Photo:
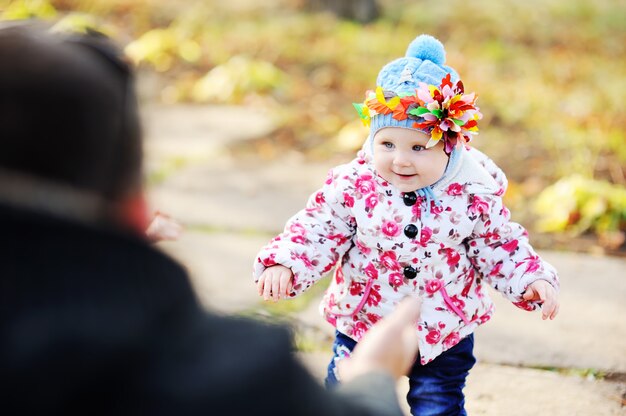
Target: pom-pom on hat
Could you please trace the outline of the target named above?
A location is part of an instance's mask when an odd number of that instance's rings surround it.
[[[422,34],[411,42],[407,49],[405,57],[399,58],[385,65],[378,74],[376,85],[380,86],[385,90],[389,90],[398,93],[407,92],[413,94],[421,82],[431,85],[439,85],[441,81],[447,74],[451,74],[451,81],[455,82],[460,78],[455,70],[445,64],[446,52],[441,42],[432,36]]]
[[[464,94],[464,87],[455,70],[445,64],[445,50],[441,42],[429,35],[419,35],[407,48],[406,56],[395,60],[384,66],[378,75],[376,91],[367,91],[365,103],[354,105],[365,124],[370,126],[370,141],[378,130],[387,127],[401,127],[422,131],[432,136],[427,147],[434,146],[440,139],[444,139],[446,151],[449,154],[459,139],[464,142],[470,140],[470,135],[477,132],[476,121],[482,116],[474,104],[475,94]]]

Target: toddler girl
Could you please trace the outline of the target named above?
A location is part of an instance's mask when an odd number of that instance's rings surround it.
[[[558,277],[553,267],[540,259],[529,243],[525,229],[509,220],[509,212],[501,200],[507,183],[503,173],[484,155],[465,144],[477,130],[477,122],[481,116],[475,104],[476,95],[466,93],[457,73],[445,64],[445,49],[435,38],[422,34],[412,42],[405,56],[386,65],[379,73],[376,90],[368,92],[364,103],[355,105],[363,121],[370,126],[370,135],[362,150],[352,162],[332,169],[323,187],[312,195],[305,208],[289,220],[283,232],[262,249],[256,260],[254,273],[260,295],[272,300],[299,295],[336,266],[330,286],[321,303],[321,313],[336,329],[333,358],[328,369],[327,385],[337,384],[336,363],[348,355],[366,331],[382,317],[393,311],[399,301],[407,296],[422,297],[422,314],[416,325],[420,347],[419,357],[408,375],[410,388],[407,398],[413,414],[465,414],[463,389],[468,372],[475,363],[472,334],[477,327],[490,319],[494,308],[483,283],[489,284],[519,307],[529,311],[541,306],[544,319],[553,319],[558,311]]]

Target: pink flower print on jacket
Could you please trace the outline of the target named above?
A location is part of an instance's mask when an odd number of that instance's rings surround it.
[[[359,339],[363,336],[368,329],[368,326],[362,321],[357,321],[356,323],[355,321],[352,331],[352,333],[348,335],[350,335],[354,338]]]
[[[335,281],[339,284],[343,284],[344,280],[344,276],[343,271],[341,267],[338,267],[335,272],[334,275]]]
[[[368,174],[364,174],[359,177],[355,182],[355,187],[358,192],[362,195],[367,195],[375,191],[376,187],[376,184],[374,180],[372,175]]]
[[[350,285],[349,290],[350,295],[355,296],[361,295],[363,294],[364,284],[359,282],[353,281],[352,281]]]
[[[343,196],[344,203],[346,207],[350,208],[354,207],[354,204],[355,200],[349,193],[345,192],[344,191]]]
[[[432,328],[434,329],[430,329],[425,338],[426,342],[429,344],[437,344],[439,341],[441,337],[441,332],[436,328]]]
[[[397,259],[397,254],[393,251],[387,251],[382,253],[379,260],[382,265],[389,270],[394,271],[400,271],[401,267]]]
[[[465,307],[465,303],[463,300],[459,299],[457,295],[453,295],[455,296],[450,297],[450,299],[453,305],[458,309],[462,311]]]
[[[453,183],[448,186],[448,187],[446,191],[447,194],[451,196],[458,196],[462,195],[463,187],[461,184],[457,183]]]
[[[397,223],[394,221],[383,220],[382,228],[381,229],[383,234],[387,236],[388,237],[395,237],[399,235],[400,233],[400,229]]]
[[[503,262],[502,261],[498,261],[491,270],[488,275],[494,277],[503,277],[502,273],[501,272],[503,266]]]
[[[526,257],[523,262],[517,263],[516,266],[517,267],[523,264],[527,264],[526,265],[525,273],[533,273],[540,269],[541,265],[541,261],[539,257],[536,255],[531,255],[533,256]]]
[[[334,175],[334,173],[332,169],[327,172],[327,176],[325,182],[326,185],[329,185],[333,183]]]
[[[302,253],[296,254],[294,252],[293,258],[296,259],[300,260],[305,267],[310,270],[314,269],[315,267],[318,263],[316,260],[310,260],[306,253]]]
[[[378,271],[374,265],[374,264],[370,262],[365,268],[364,271],[365,275],[370,279],[377,279],[378,277]]]
[[[457,332],[452,332],[444,339],[443,343],[446,348],[450,348],[454,346],[459,343],[460,339],[459,333]]]
[[[424,248],[431,239],[433,234],[433,232],[429,227],[425,227],[421,230],[420,237],[420,245]]]
[[[512,303],[515,305],[515,306],[521,309],[528,311],[533,311],[535,308],[536,307],[529,302],[524,300],[521,301]]]
[[[497,243],[500,239],[500,235],[496,232],[491,230],[488,231],[480,234],[477,236],[487,244],[493,244]],[[473,241],[470,242],[470,247],[476,247],[477,243],[474,239]]]
[[[475,269],[472,268],[467,274],[464,282],[465,284],[461,294],[462,297],[468,297],[473,281],[474,283],[475,275]]]
[[[334,310],[337,306],[336,298],[334,293],[331,293],[329,297],[328,296],[328,301],[326,307],[331,310]]]
[[[372,306],[378,306],[378,305],[382,299],[382,296],[380,292],[381,288],[381,286],[377,284],[373,285],[372,285],[366,301],[366,304],[371,307]]]
[[[441,279],[434,278],[427,281],[426,280],[425,289],[426,293],[430,296],[434,295],[434,294],[440,290],[443,285]]]
[[[291,237],[290,238],[292,242],[299,244],[305,244],[310,243],[306,237],[307,229],[299,223],[295,223],[290,225],[289,229]]]
[[[305,244],[307,241],[304,235],[299,234],[295,234],[291,237],[291,241],[295,243],[301,244]]]
[[[480,197],[475,194],[471,199],[471,203],[467,210],[474,215],[482,215],[488,213],[490,207],[488,202],[484,200]]]
[[[430,212],[436,216],[437,216],[443,212],[443,206],[441,205],[436,204],[435,201],[431,201],[431,203]]]
[[[330,234],[325,237],[328,239],[334,241],[338,244],[340,245],[345,243],[350,238],[346,235],[341,233],[337,233],[335,234]]]
[[[302,235],[305,235],[307,230],[302,224],[298,222],[293,222],[295,223],[290,224],[288,228],[290,233]]]
[[[398,286],[400,286],[405,283],[404,282],[404,275],[400,273],[396,272],[394,272],[389,274],[389,279],[388,277],[389,285],[394,288],[394,291],[398,292]]]
[[[381,316],[377,314],[373,313],[367,313],[366,315],[368,320],[372,325],[377,323],[381,318]]]
[[[411,208],[412,215],[414,221],[417,220],[421,219],[422,207],[423,198],[422,198],[418,196],[416,204],[414,204]]]
[[[355,240],[355,244],[356,246],[363,254],[368,255],[371,253],[371,249],[365,245],[357,238]]]
[[[379,201],[379,195],[375,193],[372,193],[365,198],[365,208],[367,212],[371,211],[378,205]]]
[[[324,275],[331,271],[334,267],[331,263],[328,263],[322,270],[321,268],[321,273]],[[334,253],[336,258],[337,257],[338,257],[337,253]]]
[[[258,259],[261,264],[265,267],[269,267],[273,266],[277,264],[275,259],[276,257],[276,253],[273,253],[269,256],[264,258],[260,258]]]
[[[449,247],[445,247],[442,243],[440,246],[441,247],[438,251],[439,254],[442,254],[446,261],[446,262],[450,267],[450,271],[454,271],[454,269],[458,267],[461,258],[459,252],[454,249]]]
[[[514,239],[514,240],[509,241],[501,245],[501,248],[508,252],[509,253],[513,253],[518,247],[518,240]]]

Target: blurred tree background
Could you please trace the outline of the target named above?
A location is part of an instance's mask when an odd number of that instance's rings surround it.
[[[510,183],[506,198],[515,218],[539,233],[532,238],[539,245],[563,246],[574,250],[590,243],[617,254],[626,252],[626,116],[623,109],[626,90],[626,6],[623,0],[432,1],[420,0],[230,0],[226,2],[213,0],[0,0],[1,20],[39,18],[51,21],[57,29],[83,30],[91,26],[114,37],[138,66],[142,99],[172,104],[183,102],[242,105],[269,112],[279,127],[269,136],[255,142],[252,151],[269,160],[289,147],[315,159],[359,148],[366,135],[350,103],[362,101],[365,90],[373,88],[377,73],[383,64],[403,55],[408,44],[417,34],[428,33],[442,40],[448,53],[447,62],[459,72],[468,90],[477,92],[484,117],[474,145],[489,154],[507,173]]]

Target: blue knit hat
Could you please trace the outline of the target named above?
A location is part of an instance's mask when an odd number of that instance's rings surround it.
[[[420,83],[439,86],[443,79],[449,73],[452,83],[456,82],[460,78],[455,70],[448,66],[444,65],[446,55],[444,47],[440,41],[429,35],[422,34],[412,41],[407,49],[405,57],[399,58],[389,63],[383,67],[378,76],[376,85],[387,91],[391,91],[396,94],[414,94]],[[379,114],[372,117],[370,127],[370,139],[374,136],[377,131],[385,127],[399,127],[420,130],[414,127],[414,119],[395,120],[391,114]]]

